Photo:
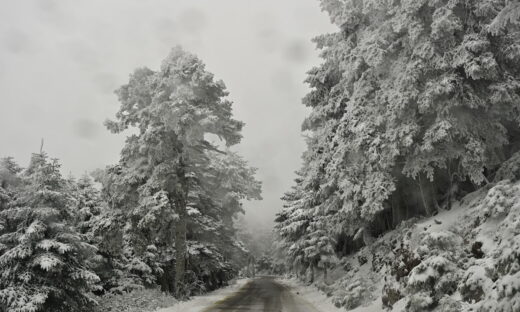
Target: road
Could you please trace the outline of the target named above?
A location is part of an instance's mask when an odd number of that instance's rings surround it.
[[[321,312],[314,307],[299,296],[293,293],[289,287],[281,284],[271,277],[259,277],[249,282],[241,288],[231,295],[217,302],[210,307],[202,311],[205,312],[236,311],[245,312],[243,311],[284,312]]]

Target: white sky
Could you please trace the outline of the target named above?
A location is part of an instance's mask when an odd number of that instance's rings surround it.
[[[179,44],[200,57],[217,78],[224,80],[234,103],[234,117],[245,122],[244,138],[238,149],[251,165],[260,168],[257,177],[263,181],[263,201],[246,203],[248,221],[269,225],[281,205],[280,196],[291,187],[304,147],[300,126],[307,112],[300,99],[309,91],[303,82],[306,71],[320,62],[310,39],[319,34],[335,31],[326,14],[321,12],[317,0],[78,0],[14,0],[3,2],[0,17],[0,156],[14,156],[21,165],[26,165],[31,153],[38,151],[41,137],[45,139],[45,150],[53,157],[60,158],[65,173],[70,172],[76,175],[117,162],[124,137],[111,134],[102,125],[103,121],[114,116],[119,104],[113,91],[126,82],[134,68],[144,66],[155,69],[173,46]]]

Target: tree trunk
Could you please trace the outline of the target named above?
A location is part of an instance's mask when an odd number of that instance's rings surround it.
[[[453,185],[453,177],[451,172],[451,168],[450,166],[451,162],[449,161],[448,160],[447,168],[447,172],[449,180],[449,187],[447,197],[447,210],[451,210]]]
[[[176,206],[176,212],[179,217],[175,227],[175,247],[176,253],[175,276],[175,294],[177,298],[185,297],[184,290],[185,286],[184,283],[184,279],[186,264],[186,233],[187,229],[186,220],[187,215],[186,210],[186,205],[185,201],[178,200]]]
[[[179,158],[179,166],[177,170],[177,179],[175,189],[175,211],[178,216],[178,219],[175,224],[175,248],[176,254],[175,277],[175,296],[178,298],[182,298],[186,296],[185,289],[185,281],[184,281],[186,266],[187,244],[186,240],[187,228],[187,212],[188,190],[188,182],[186,176],[186,165],[182,156]]]
[[[324,270],[324,282],[327,286],[328,284],[328,279],[327,272],[327,268],[325,265]]]
[[[433,213],[438,212],[440,209],[437,199],[437,193],[436,188],[434,182],[429,182],[428,184],[430,193],[429,193],[432,204],[433,202],[433,206],[434,210]]]
[[[423,188],[421,175],[419,175],[419,181],[418,181],[421,197],[423,205],[425,211],[427,216],[430,216],[431,214],[431,210],[430,212],[429,206],[427,202],[427,198],[426,200],[425,195]]]
[[[392,214],[392,227],[395,229],[401,220],[400,198],[399,194],[400,195],[398,190],[395,190],[391,197],[391,204],[392,210],[391,208]]]

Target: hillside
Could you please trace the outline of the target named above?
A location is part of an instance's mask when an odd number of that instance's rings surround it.
[[[484,311],[511,312],[520,310],[520,183],[504,180],[469,194],[454,204],[451,210],[444,210],[429,218],[414,219],[404,222],[396,229],[375,240],[372,244],[342,259],[340,263],[329,275],[326,281],[321,274],[316,280],[317,286],[331,297],[336,306],[344,306],[347,310],[360,311],[381,311],[384,307],[394,311],[424,311],[430,307],[434,311]]]

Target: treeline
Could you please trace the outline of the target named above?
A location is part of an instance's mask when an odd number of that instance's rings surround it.
[[[107,128],[116,133],[130,129],[119,163],[77,179],[62,177],[58,160],[49,158],[45,152],[34,153],[28,166],[22,169],[11,157],[0,160],[0,311],[18,312],[41,311],[92,311],[97,294],[125,292],[144,287],[158,287],[181,298],[217,288],[236,275],[247,259],[248,252],[236,237],[233,218],[243,211],[241,202],[246,199],[260,199],[261,184],[254,177],[255,171],[238,155],[227,148],[240,142],[243,123],[232,118],[231,103],[225,98],[228,94],[222,81],[216,81],[196,56],[175,47],[157,72],[146,68],[137,69],[130,77],[129,82],[117,90],[121,106],[114,121],[106,121]]]
[[[321,0],[321,6],[340,29],[335,33],[323,35],[314,39],[321,52],[322,64],[310,70],[306,81],[312,89],[302,102],[312,110],[302,127],[308,136],[304,162],[294,186],[283,198],[285,205],[277,217],[276,233],[281,237],[280,250],[289,268],[299,274],[309,274],[313,280],[315,269],[325,273],[338,259],[372,243],[373,238],[393,229],[403,220],[422,215],[434,215],[440,209],[450,209],[453,201],[493,180],[500,165],[518,151],[520,140],[520,29],[517,22],[520,15],[518,2],[512,1],[477,0],[433,1],[395,1]]]

